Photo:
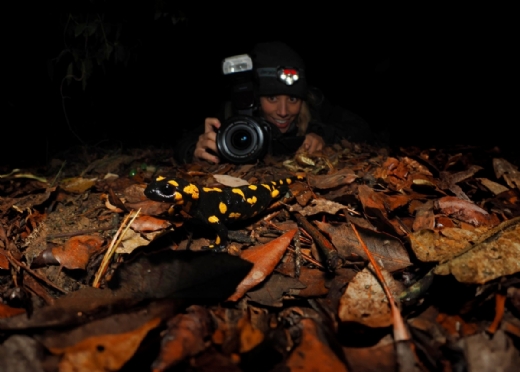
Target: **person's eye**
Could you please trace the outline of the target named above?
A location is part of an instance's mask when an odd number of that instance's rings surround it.
[[[267,99],[269,102],[275,102],[277,101],[277,97],[275,96],[268,96]]]
[[[289,99],[290,102],[293,103],[298,103],[300,100],[300,98],[291,96]]]

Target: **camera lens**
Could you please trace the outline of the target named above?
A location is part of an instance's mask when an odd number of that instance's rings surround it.
[[[234,148],[241,150],[247,149],[251,144],[252,142],[252,138],[251,134],[247,131],[242,129],[239,129],[231,135],[231,142]]]
[[[217,147],[221,156],[228,161],[234,163],[245,163],[254,161],[263,155],[267,149],[268,145],[267,137],[269,136],[268,129],[263,125],[255,120],[255,118],[247,116],[237,116],[229,119],[223,124],[217,134]]]

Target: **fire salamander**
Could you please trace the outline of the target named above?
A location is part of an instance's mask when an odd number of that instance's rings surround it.
[[[228,242],[228,232],[227,225],[237,221],[251,218],[264,211],[274,199],[284,195],[288,190],[288,185],[297,179],[303,179],[303,176],[290,177],[276,182],[249,185],[238,187],[214,188],[201,187],[182,179],[174,179],[158,176],[146,187],[144,194],[151,200],[170,203],[197,219],[212,227],[216,233],[216,240],[210,244],[208,248],[219,250],[225,250]]]

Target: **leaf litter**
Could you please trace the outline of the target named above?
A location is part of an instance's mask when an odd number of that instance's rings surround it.
[[[249,165],[172,164],[169,150],[135,150],[120,155],[89,152],[89,160],[78,156],[77,162],[53,160],[45,170],[3,170],[0,182],[0,370],[23,368],[37,371],[192,370],[268,371],[289,370],[401,371],[506,370],[518,364],[520,328],[520,202],[518,161],[481,148],[422,149],[404,148],[395,151],[345,142],[313,157],[300,154],[293,159],[268,158],[268,162]],[[305,170],[308,179],[291,185],[291,192],[261,215],[232,227],[227,254],[200,250],[214,237],[187,214],[170,214],[168,205],[147,200],[142,191],[155,174],[169,174],[208,187],[269,182]]]

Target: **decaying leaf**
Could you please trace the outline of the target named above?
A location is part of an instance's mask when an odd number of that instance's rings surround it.
[[[394,237],[387,234],[358,227],[361,237],[379,264],[391,273],[411,265],[410,259],[406,250],[400,241]],[[368,259],[358,240],[350,227],[345,223],[336,225],[315,221],[319,229],[327,233],[331,238],[333,244],[336,248],[341,256],[348,257],[351,255],[355,255]]]
[[[63,180],[60,184],[60,187],[64,190],[71,193],[77,194],[81,194],[93,187],[95,185],[96,179],[87,179],[80,177],[72,178]]]
[[[22,308],[14,308],[2,303],[0,303],[0,318],[7,318],[27,312]]]
[[[319,331],[319,326],[313,319],[302,319],[300,323],[302,330],[301,342],[292,352],[289,357],[286,364],[290,371],[311,371],[334,372],[347,372],[347,368],[340,358],[327,344],[323,337],[323,331]]]
[[[516,188],[520,189],[520,173],[517,168],[517,167],[512,164],[504,159],[498,158],[493,159],[493,163],[495,174],[497,178],[502,178],[502,176],[510,188]]]
[[[399,224],[388,217],[388,213],[385,206],[385,198],[383,194],[375,192],[373,189],[365,185],[360,185],[358,188],[358,195],[359,199],[362,204],[366,214],[371,218],[371,222],[377,225],[382,229],[400,235],[404,235],[403,231],[400,228]]]
[[[145,215],[139,215],[133,222],[131,226],[132,229],[137,232],[148,232],[162,230],[168,228],[171,224],[169,221]]]
[[[312,204],[302,209],[299,213],[306,216],[314,215],[320,213],[327,213],[333,215],[347,206],[325,199],[320,198],[318,199],[313,199]]]
[[[477,178],[482,184],[494,194],[497,195],[510,189],[496,182],[490,180],[486,178]]]
[[[426,262],[442,261],[454,257],[467,248],[469,244],[473,243],[479,240],[480,236],[489,229],[482,227],[476,228],[472,230],[468,230],[459,228],[447,228],[437,231],[426,229],[415,232],[410,236],[411,244],[412,249],[419,260]]]
[[[458,281],[465,283],[482,284],[502,276],[515,274],[520,271],[520,234],[520,217],[515,219],[503,222],[503,223],[487,233],[481,238],[480,242],[472,246],[459,256],[452,259],[436,268],[435,273],[441,275],[453,274]]]
[[[344,294],[341,298],[338,313],[339,318],[344,322],[356,322],[371,327],[384,327],[392,325],[392,316],[390,307],[386,296],[380,283],[370,269],[366,267],[363,271],[359,272],[349,284]],[[404,289],[403,285],[392,277],[387,270],[381,269],[384,278],[395,298]]]
[[[309,182],[311,186],[320,189],[329,189],[338,187],[347,184],[354,182],[358,177],[355,172],[348,168],[345,168],[335,173],[324,175],[315,175],[309,178]]]
[[[235,293],[228,298],[229,301],[236,301],[242,297],[248,290],[261,282],[273,271],[288,247],[297,231],[296,229],[287,232],[278,238],[264,245],[247,249],[242,253],[241,258],[254,264],[253,267],[246,277],[242,281],[238,286]]]
[[[283,307],[283,296],[307,287],[297,279],[285,276],[275,272],[268,277],[266,281],[259,286],[252,289],[247,292],[247,297],[258,304],[274,307]]]
[[[7,258],[7,253],[4,249],[0,248],[0,269],[4,269],[5,270],[9,269],[9,262]]]
[[[128,254],[132,252],[137,248],[143,246],[148,245],[149,241],[141,236],[139,233],[129,229],[126,232],[120,245],[116,248],[116,253],[126,253]]]
[[[460,220],[471,224],[475,226],[493,226],[497,225],[499,221],[495,215],[490,215],[488,212],[471,202],[450,196],[446,196],[436,201],[435,204],[436,208],[441,210],[444,213]]]
[[[139,328],[130,332],[119,334],[109,334],[87,338],[75,345],[64,349],[56,348],[50,348],[51,353],[63,356],[59,364],[60,371],[115,371],[120,369],[134,354],[143,339],[150,330],[158,326],[161,319],[157,318],[150,321]]]
[[[52,248],[52,253],[55,259],[64,267],[71,269],[85,269],[91,256],[100,250],[104,242],[104,239],[95,235],[84,235],[74,237],[68,240],[63,247],[56,247]]]
[[[195,355],[207,348],[206,339],[210,334],[212,327],[212,321],[209,313],[205,308],[194,305],[188,308],[186,314],[178,314],[168,322],[168,329],[162,339],[161,350],[160,354],[152,365],[153,371],[163,371],[177,364],[186,358]]]

